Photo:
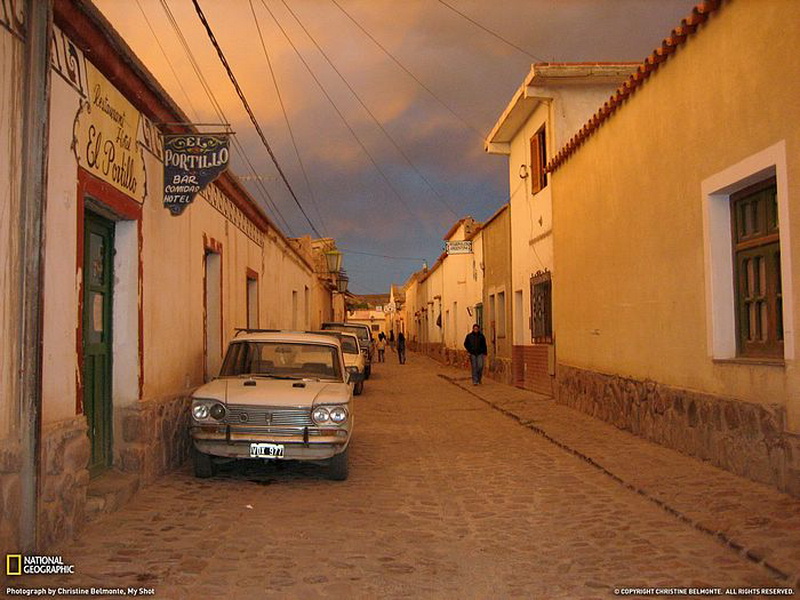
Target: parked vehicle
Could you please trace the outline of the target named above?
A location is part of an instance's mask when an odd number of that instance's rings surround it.
[[[353,392],[355,396],[362,395],[365,376],[366,361],[365,354],[361,352],[361,346],[357,334],[349,332],[332,330],[325,330],[318,332],[308,332],[335,336],[340,340],[342,347],[346,369],[351,374],[351,382],[354,385]]]
[[[194,472],[197,477],[211,477],[218,462],[225,459],[301,460],[326,464],[330,479],[343,480],[348,477],[348,451],[353,425],[351,374],[346,369],[340,340],[330,335],[291,332],[247,330],[233,339],[228,348],[219,377],[195,391],[192,397],[190,432],[194,447]]]
[[[365,355],[366,360],[365,375],[365,379],[369,379],[371,372],[371,366],[375,350],[375,346],[371,331],[367,325],[343,322],[326,322],[321,324],[321,329],[326,330],[347,331],[357,333],[362,351]]]

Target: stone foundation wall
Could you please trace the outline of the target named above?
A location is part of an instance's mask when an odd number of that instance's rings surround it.
[[[466,350],[446,348],[440,343],[423,343],[415,342],[411,348],[415,351],[429,356],[442,363],[469,371],[471,370],[469,355]],[[484,366],[484,375],[493,379],[511,385],[513,380],[512,360],[505,358],[486,358]]]
[[[150,483],[160,475],[178,467],[188,458],[191,445],[189,434],[189,412],[191,401],[189,396],[182,396],[144,401],[125,408],[117,409],[117,420],[121,433],[115,441],[115,464],[122,472],[133,472],[140,476],[142,484]]]
[[[16,441],[2,440],[0,444],[0,547],[12,552],[20,548],[21,493],[22,491],[20,474],[22,463],[21,448]]]
[[[85,417],[81,415],[67,420],[45,425],[42,432],[41,461],[42,459],[38,545],[46,549],[58,541],[70,538],[80,529],[85,519],[85,509],[89,475],[87,467],[91,452]]]
[[[557,371],[557,401],[601,419],[649,440],[701,459],[737,474],[775,487],[794,496],[800,496],[800,436],[787,433],[785,408],[778,405],[760,405],[676,388],[649,381],[644,381],[599,373],[559,364]]]
[[[508,358],[492,357],[490,356],[487,360],[486,372],[487,376],[494,380],[498,381],[507,385],[514,385],[514,377],[512,365],[512,360]]]

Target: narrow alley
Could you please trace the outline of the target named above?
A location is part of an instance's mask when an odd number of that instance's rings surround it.
[[[653,445],[546,400],[550,410],[538,413],[535,395],[489,381],[473,389],[466,374],[412,352],[403,367],[389,350],[386,363],[378,364],[358,401],[349,480],[331,482],[313,465],[238,463],[224,466],[213,479],[194,479],[189,464],[164,476],[120,510],[89,524],[77,539],[52,551],[75,568],[75,575],[20,577],[25,587],[135,589],[163,598],[605,598],[656,589],[740,591],[775,590],[790,594],[800,551],[797,500]],[[742,528],[723,538],[702,529],[709,514],[723,521],[738,517],[726,510],[743,511]],[[525,394],[525,414],[515,412],[515,397]],[[671,478],[657,475],[665,460],[671,464]],[[736,503],[725,493],[730,485],[738,486]],[[749,556],[757,546],[768,557]],[[681,510],[691,504],[694,515]],[[603,454],[613,444],[617,452]]]

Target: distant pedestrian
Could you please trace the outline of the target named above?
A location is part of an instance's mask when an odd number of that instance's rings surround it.
[[[406,360],[406,344],[405,337],[402,331],[398,333],[397,342],[397,352],[400,365],[401,364],[405,364]]]
[[[390,330],[389,338],[388,339],[390,348],[393,352],[395,349],[395,340],[394,331]]]
[[[470,356],[473,386],[481,383],[485,356],[488,352],[486,338],[481,332],[479,324],[474,324],[471,333],[467,334],[464,342],[464,346]]]
[[[378,353],[378,362],[380,363],[384,362],[386,343],[386,339],[382,332],[379,336],[376,346]]]

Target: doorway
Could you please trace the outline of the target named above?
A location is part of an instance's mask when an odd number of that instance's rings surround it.
[[[84,215],[83,302],[83,407],[87,420],[91,449],[89,468],[90,477],[97,476],[112,465],[112,418],[113,336],[112,328],[113,288],[114,222],[88,211]]]

